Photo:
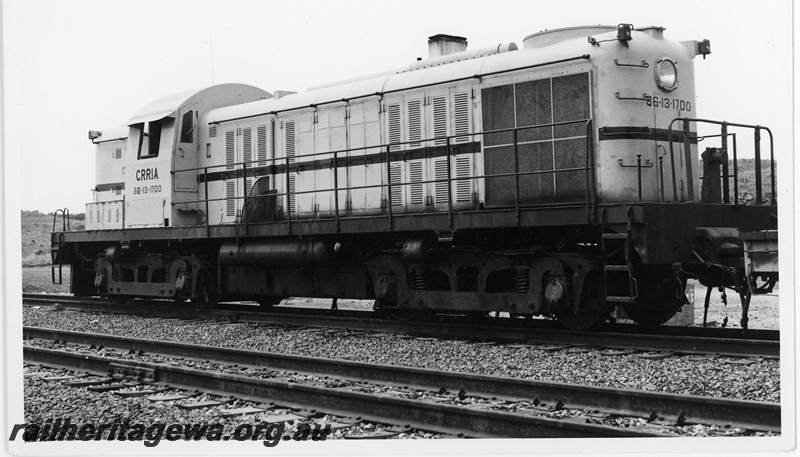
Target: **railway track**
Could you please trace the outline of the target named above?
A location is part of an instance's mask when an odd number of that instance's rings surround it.
[[[198,390],[216,395],[231,395],[256,402],[286,405],[293,409],[360,418],[380,423],[392,423],[436,433],[473,437],[634,437],[675,435],[675,428],[700,424],[727,429],[733,427],[749,431],[780,432],[780,404],[605,388],[429,370],[232,349],[47,329],[25,327],[22,334],[29,343],[24,346],[24,361],[106,376],[111,372],[147,373],[150,380],[174,389]],[[279,376],[242,376],[237,373],[245,366],[266,370]],[[621,416],[637,419],[637,425],[624,428],[608,425]],[[215,365],[217,369],[187,367],[187,359]],[[288,381],[287,377],[298,376],[302,379],[317,379],[309,382]],[[84,349],[66,348],[66,344],[81,345]],[[108,348],[119,350],[109,355]],[[56,347],[45,347],[55,341]],[[141,359],[146,355],[156,359]]]
[[[644,333],[635,325],[609,324],[594,332],[578,332],[561,329],[551,321],[535,320],[484,318],[477,322],[466,323],[463,318],[443,316],[438,321],[424,322],[404,322],[381,319],[374,312],[314,309],[293,307],[273,307],[268,310],[255,306],[236,304],[221,304],[219,308],[210,310],[198,310],[187,305],[175,306],[172,302],[166,307],[163,301],[134,301],[123,306],[114,305],[103,299],[63,296],[23,294],[23,304],[61,307],[95,312],[136,314],[169,318],[210,319],[292,326],[324,327],[364,331],[405,333],[420,336],[455,339],[465,339],[568,346],[587,346],[618,350],[633,350],[649,352],[669,352],[683,354],[712,354],[731,357],[780,358],[780,335],[778,331],[710,328],[686,327],[660,327],[652,333]]]

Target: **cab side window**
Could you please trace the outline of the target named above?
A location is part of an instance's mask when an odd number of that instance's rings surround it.
[[[159,120],[136,124],[132,126],[138,138],[138,152],[137,157],[140,159],[158,157],[161,138],[163,118]]]
[[[194,118],[194,114],[192,110],[185,112],[182,117],[181,126],[181,130],[180,143],[192,143],[194,142],[193,138],[194,126],[193,122]]]

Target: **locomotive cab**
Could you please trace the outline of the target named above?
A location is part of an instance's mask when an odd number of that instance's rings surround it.
[[[157,100],[143,107],[129,120],[125,155],[119,178],[122,183],[124,228],[137,228],[181,226],[192,226],[202,224],[207,216],[202,200],[204,191],[199,184],[199,166],[207,164],[209,157],[203,156],[203,147],[208,141],[206,129],[199,128],[206,117],[207,112],[217,107],[247,102],[270,97],[269,93],[250,86],[235,84],[224,84],[202,90],[178,94]]]
[[[201,145],[208,143],[207,130],[199,128],[209,110],[223,106],[248,102],[270,97],[269,93],[251,86],[236,84],[225,84],[159,99],[140,109],[128,122],[126,127],[103,132],[90,132],[90,137],[96,145],[98,176],[94,202],[87,204],[87,231],[90,237],[99,236],[109,240],[98,245],[85,245],[87,254],[93,250],[101,254],[79,255],[78,268],[74,268],[73,292],[83,294],[100,293],[120,302],[131,296],[155,297],[186,297],[199,294],[193,289],[201,285],[206,265],[195,257],[195,248],[187,246],[179,250],[169,250],[161,240],[171,239],[171,228],[199,226],[207,220],[206,192],[199,184],[200,166],[207,166],[210,156],[203,157]],[[125,234],[138,229],[149,240],[124,241]],[[72,253],[57,254],[60,261],[72,258]],[[196,279],[190,284],[186,281],[191,274]],[[94,257],[91,268],[84,264]],[[92,230],[102,234],[90,235]],[[92,271],[93,280],[86,271]]]

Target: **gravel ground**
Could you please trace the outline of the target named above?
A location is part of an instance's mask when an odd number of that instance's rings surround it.
[[[748,314],[749,319],[748,328],[755,329],[768,329],[779,330],[780,326],[779,315],[779,284],[776,285],[772,293],[765,295],[756,295],[752,297]],[[726,289],[727,305],[725,305],[718,290],[713,290],[711,296],[708,315],[708,324],[719,328],[727,320],[727,327],[741,328],[741,301],[735,292]],[[694,287],[694,321],[696,325],[702,326],[704,309],[704,302],[707,288],[694,281],[688,283]]]
[[[474,397],[464,394],[445,393],[299,374],[260,368],[208,362],[188,362],[179,358],[150,355],[136,355],[117,350],[87,348],[79,345],[27,339],[26,345],[86,353],[93,353],[118,359],[185,366],[200,370],[260,378],[280,378],[290,383],[342,388],[365,393],[394,396],[418,401],[425,400],[457,406],[557,419],[570,419],[588,423],[621,428],[635,427],[675,436],[776,436],[775,433],[753,432],[738,428],[696,424],[679,426],[661,422],[650,423],[641,417],[623,417],[573,409],[556,409],[537,402]],[[100,394],[84,388],[72,387],[83,399],[66,407],[62,403],[52,407],[49,403],[54,398],[68,398],[76,396],[76,392],[53,391],[52,384],[38,377],[36,371],[64,375],[64,371],[28,366],[25,395],[35,398],[26,408],[27,422],[41,424],[61,418],[72,417],[85,423],[108,424],[129,422],[153,424],[217,424],[224,428],[220,433],[237,437],[236,430],[242,424],[257,424],[279,415],[296,413],[290,409],[276,408],[267,412],[229,417],[222,416],[235,408],[259,406],[248,401],[230,399],[225,404],[188,412],[177,407],[184,403],[217,399],[206,394],[201,394],[185,400],[154,402],[140,398],[124,400],[112,393]],[[393,430],[377,424],[362,423],[331,433],[330,439],[348,438],[390,434],[386,438],[399,439],[439,438],[443,435],[414,430],[407,425]],[[284,432],[285,440],[295,436],[302,424],[307,424],[310,430],[324,430],[325,425],[334,422],[342,422],[342,418],[327,415],[317,419],[298,419],[288,423]],[[136,391],[162,389],[157,385],[138,384],[123,390]],[[102,379],[98,376],[85,376],[80,381]],[[166,390],[164,396],[175,392]]]
[[[158,424],[204,424],[221,426],[221,436],[233,437],[238,426],[246,424],[253,427],[257,424],[267,422],[275,415],[291,414],[296,411],[278,408],[259,413],[223,417],[224,413],[233,409],[260,406],[250,401],[237,400],[223,405],[191,410],[177,408],[179,404],[194,401],[215,400],[205,394],[186,400],[152,402],[142,397],[122,398],[110,392],[98,393],[82,388],[70,387],[60,382],[47,382],[37,374],[43,372],[50,376],[62,376],[69,372],[36,366],[25,366],[24,394],[26,399],[25,412],[25,423],[43,424],[60,419],[70,418],[70,424],[124,424],[144,424],[146,428]],[[344,429],[332,429],[325,439],[347,439],[370,433],[391,431],[390,439],[430,439],[442,436],[417,430],[398,432],[379,424],[364,422]],[[317,426],[324,431],[326,424],[333,424],[348,419],[327,415],[319,418],[294,420],[284,425],[283,440],[294,439],[304,423],[312,430]],[[101,439],[108,439],[109,430],[102,433]]]
[[[586,352],[573,352],[566,350],[547,352],[540,348],[514,344],[507,346],[425,338],[403,338],[389,334],[367,334],[349,335],[345,332],[322,332],[318,330],[267,328],[240,323],[221,323],[99,314],[26,308],[23,313],[24,325],[199,344],[340,359],[442,370],[619,388],[780,403],[779,361],[766,359],[740,365],[738,360],[723,358],[703,360],[674,356],[659,360],[642,359],[635,354],[615,356],[603,356],[593,349]]]

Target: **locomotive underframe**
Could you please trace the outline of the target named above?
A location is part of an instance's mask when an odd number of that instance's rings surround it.
[[[433,259],[420,259],[414,262],[399,256],[378,256],[367,264],[375,289],[375,294],[380,308],[398,308],[478,312],[502,311],[517,314],[544,315],[551,311],[543,293],[549,283],[556,281],[563,285],[563,292],[567,291],[558,303],[565,307],[576,306],[581,297],[586,273],[597,269],[598,263],[572,253],[556,254],[529,249],[512,252],[501,252],[491,253],[446,251],[432,255]]]
[[[585,205],[457,212],[452,214],[396,215],[390,222],[381,216],[334,220],[293,220],[290,235],[286,222],[275,223],[183,228],[166,228],[54,233],[55,263],[72,264],[72,292],[81,295],[106,295],[117,298],[132,296],[185,299],[190,297],[198,306],[213,304],[216,300],[249,299],[268,305],[290,296],[375,299],[377,308],[472,313],[495,311],[533,315],[579,314],[588,307],[592,313],[605,313],[613,304],[602,302],[609,293],[599,284],[604,264],[600,240],[602,233],[628,233],[636,264],[634,277],[652,291],[641,294],[649,300],[663,299],[661,304],[631,303],[623,305],[634,314],[658,314],[654,321],[663,321],[683,306],[682,288],[687,278],[700,278],[705,285],[742,289],[743,257],[716,259],[703,243],[704,227],[715,227],[725,233],[771,229],[777,226],[776,207],[685,203],[635,203],[592,208]],[[301,248],[312,240],[342,246],[342,253],[316,261],[269,253],[238,262],[221,262],[221,246],[238,246],[257,241],[265,243],[297,243]],[[713,285],[705,280],[709,270],[727,271]],[[421,244],[408,251],[402,247],[409,242]],[[583,287],[588,277],[593,284]]]

